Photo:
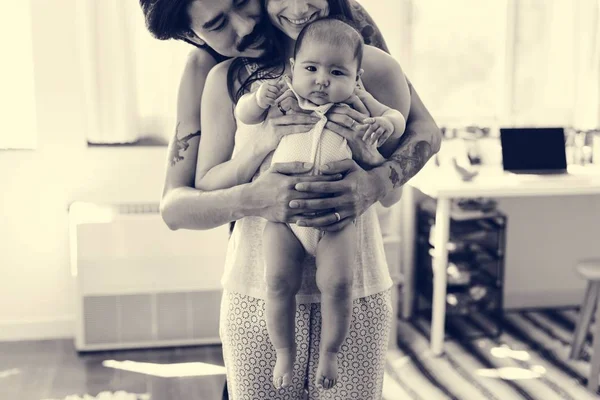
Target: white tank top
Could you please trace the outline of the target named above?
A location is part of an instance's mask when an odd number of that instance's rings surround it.
[[[259,217],[246,217],[237,221],[228,245],[222,284],[225,289],[261,299],[266,299],[266,285],[264,260],[262,250],[262,241],[263,231],[267,221]],[[353,299],[369,296],[389,289],[393,284],[389,272],[385,255],[381,230],[375,208],[372,206],[356,220],[357,238],[357,249],[354,265]],[[316,271],[315,258],[307,253],[303,266],[302,285],[296,297],[297,303],[313,303],[320,302],[320,293],[316,284]],[[247,125],[236,119],[237,127],[235,138],[235,144],[232,157],[251,140],[260,140],[262,124]],[[264,172],[271,165],[271,155],[264,160],[258,174]]]

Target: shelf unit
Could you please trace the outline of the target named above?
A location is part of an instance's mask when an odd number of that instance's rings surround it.
[[[507,217],[496,209],[483,212],[452,212],[448,248],[446,311],[446,330],[457,338],[470,339],[481,337],[498,337],[502,332],[503,304],[504,263]],[[419,315],[431,317],[431,301],[433,293],[433,270],[434,252],[433,241],[435,226],[435,207],[431,207],[431,198],[419,206],[417,212],[417,232],[416,253],[417,269],[416,273],[417,307]]]

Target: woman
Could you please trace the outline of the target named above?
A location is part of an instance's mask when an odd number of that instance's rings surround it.
[[[230,393],[236,398],[280,398],[290,393],[298,397],[307,384],[310,398],[349,398],[376,399],[381,397],[384,363],[392,312],[390,288],[392,284],[387,268],[379,226],[374,208],[370,208],[356,218],[357,252],[354,263],[348,262],[354,276],[349,333],[341,346],[329,350],[337,352],[337,374],[332,369],[322,381],[318,378],[321,358],[331,353],[321,347],[322,307],[333,302],[320,303],[326,293],[333,296],[337,289],[331,288],[332,282],[319,280],[316,267],[314,257],[305,258],[301,287],[298,292],[295,320],[296,359],[289,381],[286,373],[278,382],[272,361],[284,355],[274,349],[269,339],[265,314],[265,300],[273,298],[274,289],[265,283],[263,233],[266,223],[264,218],[246,217],[239,220],[231,238],[223,281],[225,290],[221,307],[221,336]],[[319,18],[329,16],[332,3],[325,0],[312,0],[304,3],[307,7],[300,8],[297,1],[266,0],[266,9],[272,23],[283,33],[280,44],[250,64],[243,58],[228,60],[213,68],[206,81],[201,122],[204,129],[204,137],[200,144],[197,173],[202,176],[217,166],[220,170],[241,173],[248,164],[248,157],[261,161],[265,154],[264,143],[273,144],[269,151],[275,150],[277,143],[267,139],[262,125],[246,126],[235,120],[233,115],[234,99],[240,96],[256,78],[278,80],[284,73],[290,75],[290,65],[287,61],[293,56],[296,39],[305,25]],[[383,103],[407,116],[410,103],[408,87],[401,69],[396,61],[381,50],[365,45],[361,80],[366,90]],[[344,116],[339,106],[328,118],[336,114],[355,120],[347,127],[353,127],[371,115],[360,115],[357,110]],[[287,114],[286,106],[281,104],[270,111]],[[328,379],[338,378],[337,383],[332,388]],[[331,268],[344,259],[339,259],[330,262]],[[369,163],[359,154],[356,158],[363,163]],[[341,210],[339,220],[348,217]],[[274,374],[274,385],[268,384]],[[272,386],[287,389],[275,391]],[[352,15],[341,15],[348,20]]]
[[[351,161],[332,167],[330,174],[344,173],[344,178],[334,182],[319,181],[304,183],[304,192],[295,184],[312,180],[307,177],[291,177],[285,175],[307,170],[293,164],[274,167],[251,183],[222,191],[204,193],[192,189],[197,155],[194,150],[200,132],[198,123],[199,99],[208,70],[218,61],[207,50],[199,50],[188,64],[181,84],[178,130],[171,146],[171,164],[167,174],[162,209],[165,220],[172,229],[185,228],[200,229],[213,227],[233,220],[252,221],[246,217],[261,217],[276,222],[295,222],[301,219],[308,226],[320,227],[325,230],[337,230],[360,215],[371,205],[415,174],[439,147],[439,132],[415,92],[411,89],[411,104],[402,148],[395,151],[388,161],[360,146],[362,135],[353,121],[362,120],[362,116],[350,109],[341,107],[330,117],[330,128],[347,138],[364,166],[377,166],[367,171]],[[319,344],[314,341],[320,318],[318,303],[299,305],[297,324],[300,335],[297,374],[294,378],[293,387],[280,393],[275,392],[269,380],[268,343],[231,330],[224,332],[230,342],[226,355],[233,398],[299,398],[305,387],[305,379],[315,362],[313,349]],[[173,26],[181,28],[176,37],[198,44],[209,43],[222,54],[230,55],[251,54],[266,41],[257,34],[265,25],[260,16],[261,9],[255,0],[231,1],[202,0],[179,6],[181,13],[161,13],[160,23],[171,21]],[[355,314],[369,320],[370,325],[357,325],[354,334],[359,351],[344,351],[348,357],[342,360],[341,383],[338,392],[327,392],[332,399],[356,395],[363,399],[379,398],[381,391],[381,365],[386,343],[385,332],[390,320],[389,292],[384,287],[390,283],[380,279],[379,293],[358,299]],[[260,336],[262,322],[260,299],[232,292],[224,298],[223,330],[248,325],[246,334],[254,332]],[[273,19],[283,31],[288,23],[299,25],[299,14],[313,11],[323,16],[343,2],[316,0],[298,1],[284,0],[269,0],[266,5]],[[270,119],[269,129],[282,132],[303,128],[308,122],[307,115],[289,114]],[[309,397],[318,399],[321,392],[314,386],[314,378],[308,381]],[[145,2],[147,15],[159,8],[160,0]],[[302,214],[317,210],[329,210],[317,217],[307,218]],[[367,334],[373,334],[372,340],[363,351],[361,342]],[[288,103],[280,105],[287,111],[295,106]],[[373,76],[372,83],[376,86],[379,77]],[[381,271],[381,253],[377,269]],[[372,379],[360,383],[363,376]],[[235,236],[232,240],[246,240]],[[334,197],[327,196],[333,190]]]

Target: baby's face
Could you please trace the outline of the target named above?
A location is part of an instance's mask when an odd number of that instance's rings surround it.
[[[292,85],[298,95],[318,105],[341,102],[347,99],[353,94],[357,79],[358,60],[354,56],[354,52],[347,46],[334,47],[327,43],[312,41],[303,44],[292,64]]]

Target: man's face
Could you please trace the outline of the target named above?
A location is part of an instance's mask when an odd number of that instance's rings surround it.
[[[191,22],[191,28],[199,38],[220,54],[230,57],[244,56],[249,57],[257,57],[262,54],[265,37],[259,23],[263,16],[261,0],[194,0],[187,9]]]

